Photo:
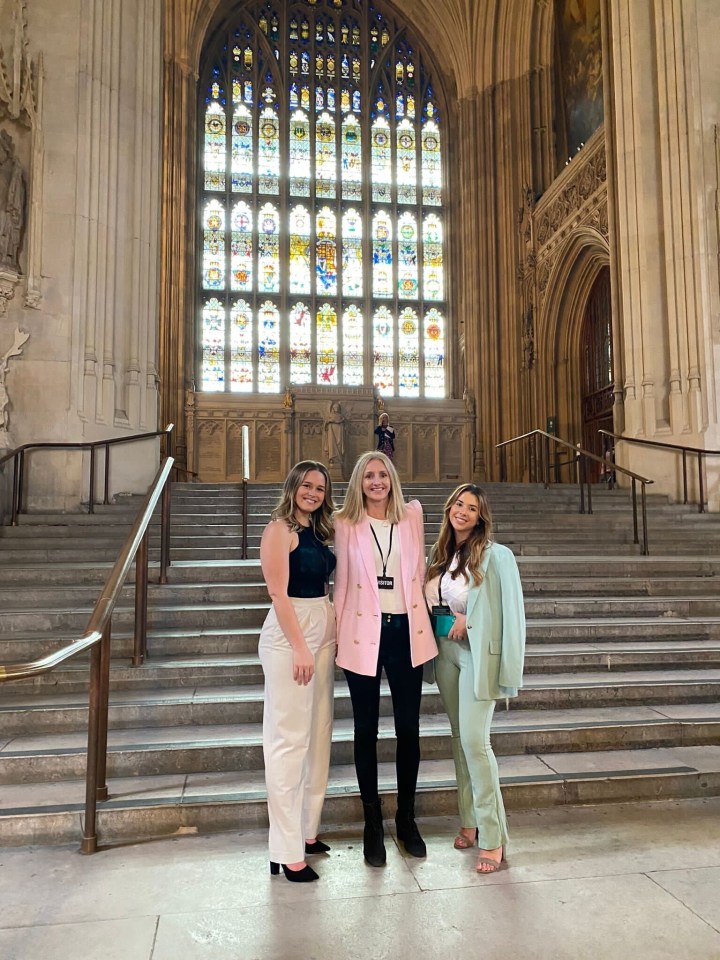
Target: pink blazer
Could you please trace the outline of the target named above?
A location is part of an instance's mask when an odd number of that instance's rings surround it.
[[[333,597],[337,623],[338,665],[355,673],[371,676],[376,675],[381,631],[381,613],[373,544],[369,521],[365,518],[356,525],[337,519],[335,526],[335,551],[337,559]],[[425,567],[424,528],[421,503],[415,500],[407,504],[408,515],[396,528],[400,544],[401,579],[409,620],[412,665],[418,666],[435,657],[438,653],[423,594]]]

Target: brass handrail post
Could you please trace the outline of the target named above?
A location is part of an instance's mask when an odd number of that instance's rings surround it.
[[[137,667],[144,663],[147,647],[147,605],[148,583],[148,532],[146,531],[141,540],[135,557],[135,606],[134,629],[134,644],[132,660],[132,665]]]
[[[639,544],[638,526],[637,505],[637,498],[636,481],[633,477],[632,482],[632,495],[633,517],[634,543]],[[643,489],[644,491],[644,484]]]
[[[643,555],[649,555],[647,520],[646,493],[646,483],[641,483],[641,503],[643,526]]]
[[[248,503],[247,479],[243,479],[242,484],[242,554],[241,558],[245,560],[248,559],[248,521],[247,517]]]
[[[586,470],[585,457],[578,453],[578,466],[580,490],[580,503],[579,514],[585,514],[585,476]]]
[[[547,489],[550,484],[550,442],[548,437],[544,437],[544,484]]]
[[[91,664],[89,698],[87,763],[86,786],[85,815],[81,853],[90,854],[97,852],[96,814],[99,732],[99,723],[101,692],[101,651],[97,642],[91,649]]]
[[[24,512],[24,494],[25,472],[25,451],[21,449],[19,456],[18,482],[17,491],[17,513],[18,515]]]
[[[13,463],[12,497],[11,504],[11,526],[17,526],[18,522],[18,491],[19,469],[19,455],[14,458]]]
[[[163,490],[161,498],[161,518],[160,541],[160,568],[159,583],[165,585],[168,581],[168,568],[170,564],[170,543],[171,521],[171,495],[170,482],[168,481]]]
[[[245,423],[242,428],[242,536],[241,559],[248,559],[248,494],[247,489],[250,475],[249,427]]]
[[[587,460],[585,466],[585,474],[587,490],[587,511],[588,515],[593,515],[592,502],[592,485],[589,478],[589,474]]]
[[[97,765],[96,798],[98,802],[108,800],[107,773],[107,747],[110,677],[111,629],[111,621],[108,621],[103,630],[100,645],[100,679],[101,683],[99,709],[98,727]]]
[[[90,465],[89,488],[89,505],[88,514],[94,514],[95,492],[95,461],[96,457],[94,445],[90,447]]]
[[[110,501],[109,496],[110,482],[109,467],[110,445],[105,443],[104,452],[104,504],[109,505]]]
[[[688,490],[687,467],[687,461],[686,450],[683,449],[682,454],[682,462],[683,484],[684,496],[683,503],[686,504],[688,503]]]
[[[699,513],[705,513],[704,475],[703,477],[703,454],[699,452],[698,455],[698,468],[699,490]]]

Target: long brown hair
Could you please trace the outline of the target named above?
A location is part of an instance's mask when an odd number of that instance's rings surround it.
[[[478,585],[482,579],[480,568],[484,552],[492,536],[492,515],[486,495],[480,487],[472,483],[459,485],[445,503],[439,536],[431,550],[426,577],[426,581],[442,575],[447,571],[456,553],[458,557],[458,565],[452,573],[452,579],[462,576]],[[471,493],[477,498],[479,515],[477,523],[466,540],[458,546],[455,540],[455,532],[449,520],[449,511],[454,504],[464,493]]]
[[[374,460],[380,461],[387,472],[390,480],[390,490],[387,511],[387,520],[391,523],[397,523],[404,519],[406,514],[406,506],[397,472],[391,460],[383,453],[379,451],[368,451],[359,457],[352,472],[343,506],[336,514],[338,518],[343,519],[352,524],[357,524],[363,519],[366,508],[365,498],[362,487],[363,477],[369,463]]]
[[[293,532],[298,531],[301,527],[295,516],[295,497],[307,474],[311,471],[319,471],[325,479],[325,494],[322,504],[311,515],[310,519],[316,536],[323,541],[331,539],[333,532],[332,516],[334,509],[332,497],[332,482],[326,466],[318,461],[305,460],[298,463],[292,468],[284,483],[280,501],[271,514],[272,519],[285,521]]]

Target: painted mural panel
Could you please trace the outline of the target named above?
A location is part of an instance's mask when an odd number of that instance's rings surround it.
[[[602,123],[604,119],[600,0],[556,0],[557,46],[559,62],[559,76],[565,119],[567,152],[571,157]],[[562,162],[568,157],[558,156],[558,160]]]

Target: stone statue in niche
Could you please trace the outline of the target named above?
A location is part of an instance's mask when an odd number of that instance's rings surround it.
[[[9,396],[6,384],[6,378],[11,358],[21,355],[23,346],[30,336],[29,332],[22,332],[18,327],[15,332],[13,344],[0,359],[0,446],[5,446],[2,442],[7,433],[9,422]]]
[[[13,140],[4,129],[0,134],[0,270],[4,269],[19,272],[19,251],[25,220],[25,179],[21,164],[16,156]]]
[[[339,401],[332,401],[329,406],[328,414],[323,425],[323,451],[329,467],[342,469],[345,445],[344,438],[344,419]]]

